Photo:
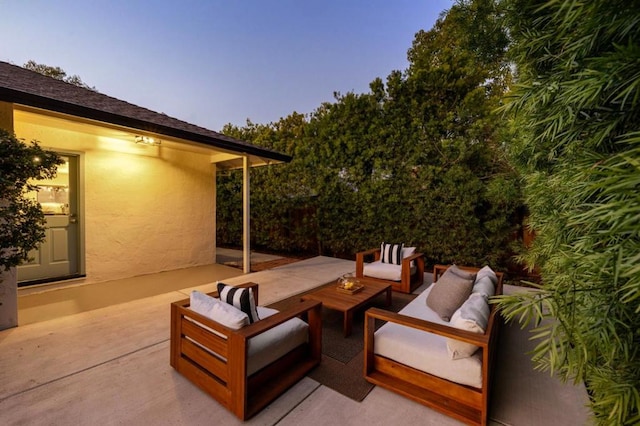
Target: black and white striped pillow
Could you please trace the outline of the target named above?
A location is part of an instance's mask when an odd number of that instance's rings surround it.
[[[220,300],[234,306],[247,314],[250,324],[259,320],[254,297],[253,292],[251,288],[243,288],[233,287],[220,282],[217,283],[217,288]]]
[[[381,259],[382,263],[387,263],[399,265],[402,263],[402,252],[404,244],[400,244],[386,243],[383,242],[381,245]]]

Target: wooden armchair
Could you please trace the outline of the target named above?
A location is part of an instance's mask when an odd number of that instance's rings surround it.
[[[381,250],[378,246],[378,248],[367,250],[356,254],[356,278],[366,277],[371,280],[389,283],[392,285],[393,290],[404,293],[410,293],[418,287],[423,284],[424,274],[424,258],[422,253],[415,253],[403,259],[401,265],[397,265],[399,272],[400,280],[392,280],[369,275],[365,273],[365,259],[373,257],[374,262],[380,262]],[[411,263],[415,261],[414,274],[411,273]]]
[[[237,330],[230,329],[211,319],[189,309],[190,300],[186,299],[171,304],[171,333],[170,362],[171,366],[206,392],[243,421],[254,415],[305,376],[307,372],[319,364],[321,357],[321,302],[306,301]],[[278,359],[252,373],[248,373],[249,348],[251,339],[279,326],[296,317],[305,317],[308,325],[308,341],[296,347]],[[252,287],[257,304],[258,284],[248,283],[241,287]],[[214,291],[211,296],[218,296]]]

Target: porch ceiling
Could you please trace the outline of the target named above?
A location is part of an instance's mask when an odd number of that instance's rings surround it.
[[[211,163],[215,163],[218,170],[228,170],[243,168],[243,157],[248,154],[251,167],[281,163],[282,161],[263,158],[259,156],[243,153],[233,152],[190,140],[181,139],[157,133],[146,132],[136,129],[93,120],[22,105],[15,105],[14,114],[15,121],[26,124],[36,125],[78,133],[130,142],[134,146],[136,136],[147,136],[156,138],[161,140],[161,147],[209,155]],[[46,141],[40,141],[42,145],[46,148]]]

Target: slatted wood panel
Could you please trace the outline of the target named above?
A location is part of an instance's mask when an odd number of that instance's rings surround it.
[[[230,408],[231,396],[231,389],[228,388],[226,383],[220,382],[208,372],[192,361],[186,358],[181,358],[178,362],[176,370],[204,391],[210,395],[228,409]]]
[[[219,359],[212,354],[190,340],[183,337],[181,344],[182,350],[182,356],[187,358],[197,365],[208,372],[222,382],[226,384],[229,380],[228,367],[226,361]]]
[[[228,357],[227,346],[227,339],[206,330],[190,321],[184,320],[182,327],[182,334],[187,337],[188,337],[197,342],[216,354],[225,359]]]
[[[432,389],[438,389],[438,393],[445,397],[453,399],[466,405],[480,409],[482,402],[482,393],[480,389],[460,385],[420,371],[377,355],[374,358],[374,369],[381,373],[396,377],[402,381],[410,382],[416,386],[421,388]]]
[[[398,379],[396,376],[389,375],[376,371],[368,375],[367,380],[377,385],[395,392],[405,397],[448,415],[467,424],[473,425],[482,424],[482,415],[481,410],[477,410],[446,397],[440,394],[439,389],[435,388],[431,389],[418,386],[410,382]]]

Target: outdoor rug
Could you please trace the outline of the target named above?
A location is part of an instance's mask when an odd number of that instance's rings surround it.
[[[363,376],[364,350],[364,311],[369,307],[378,307],[392,311],[396,313],[417,296],[413,294],[404,294],[393,292],[392,303],[389,307],[385,306],[385,295],[378,296],[368,307],[354,313],[352,334],[345,338],[343,332],[343,313],[328,309],[323,309],[322,363],[309,373],[308,377],[356,401],[362,401],[374,386],[365,380]],[[300,301],[300,294],[276,303],[270,306],[280,310]]]

